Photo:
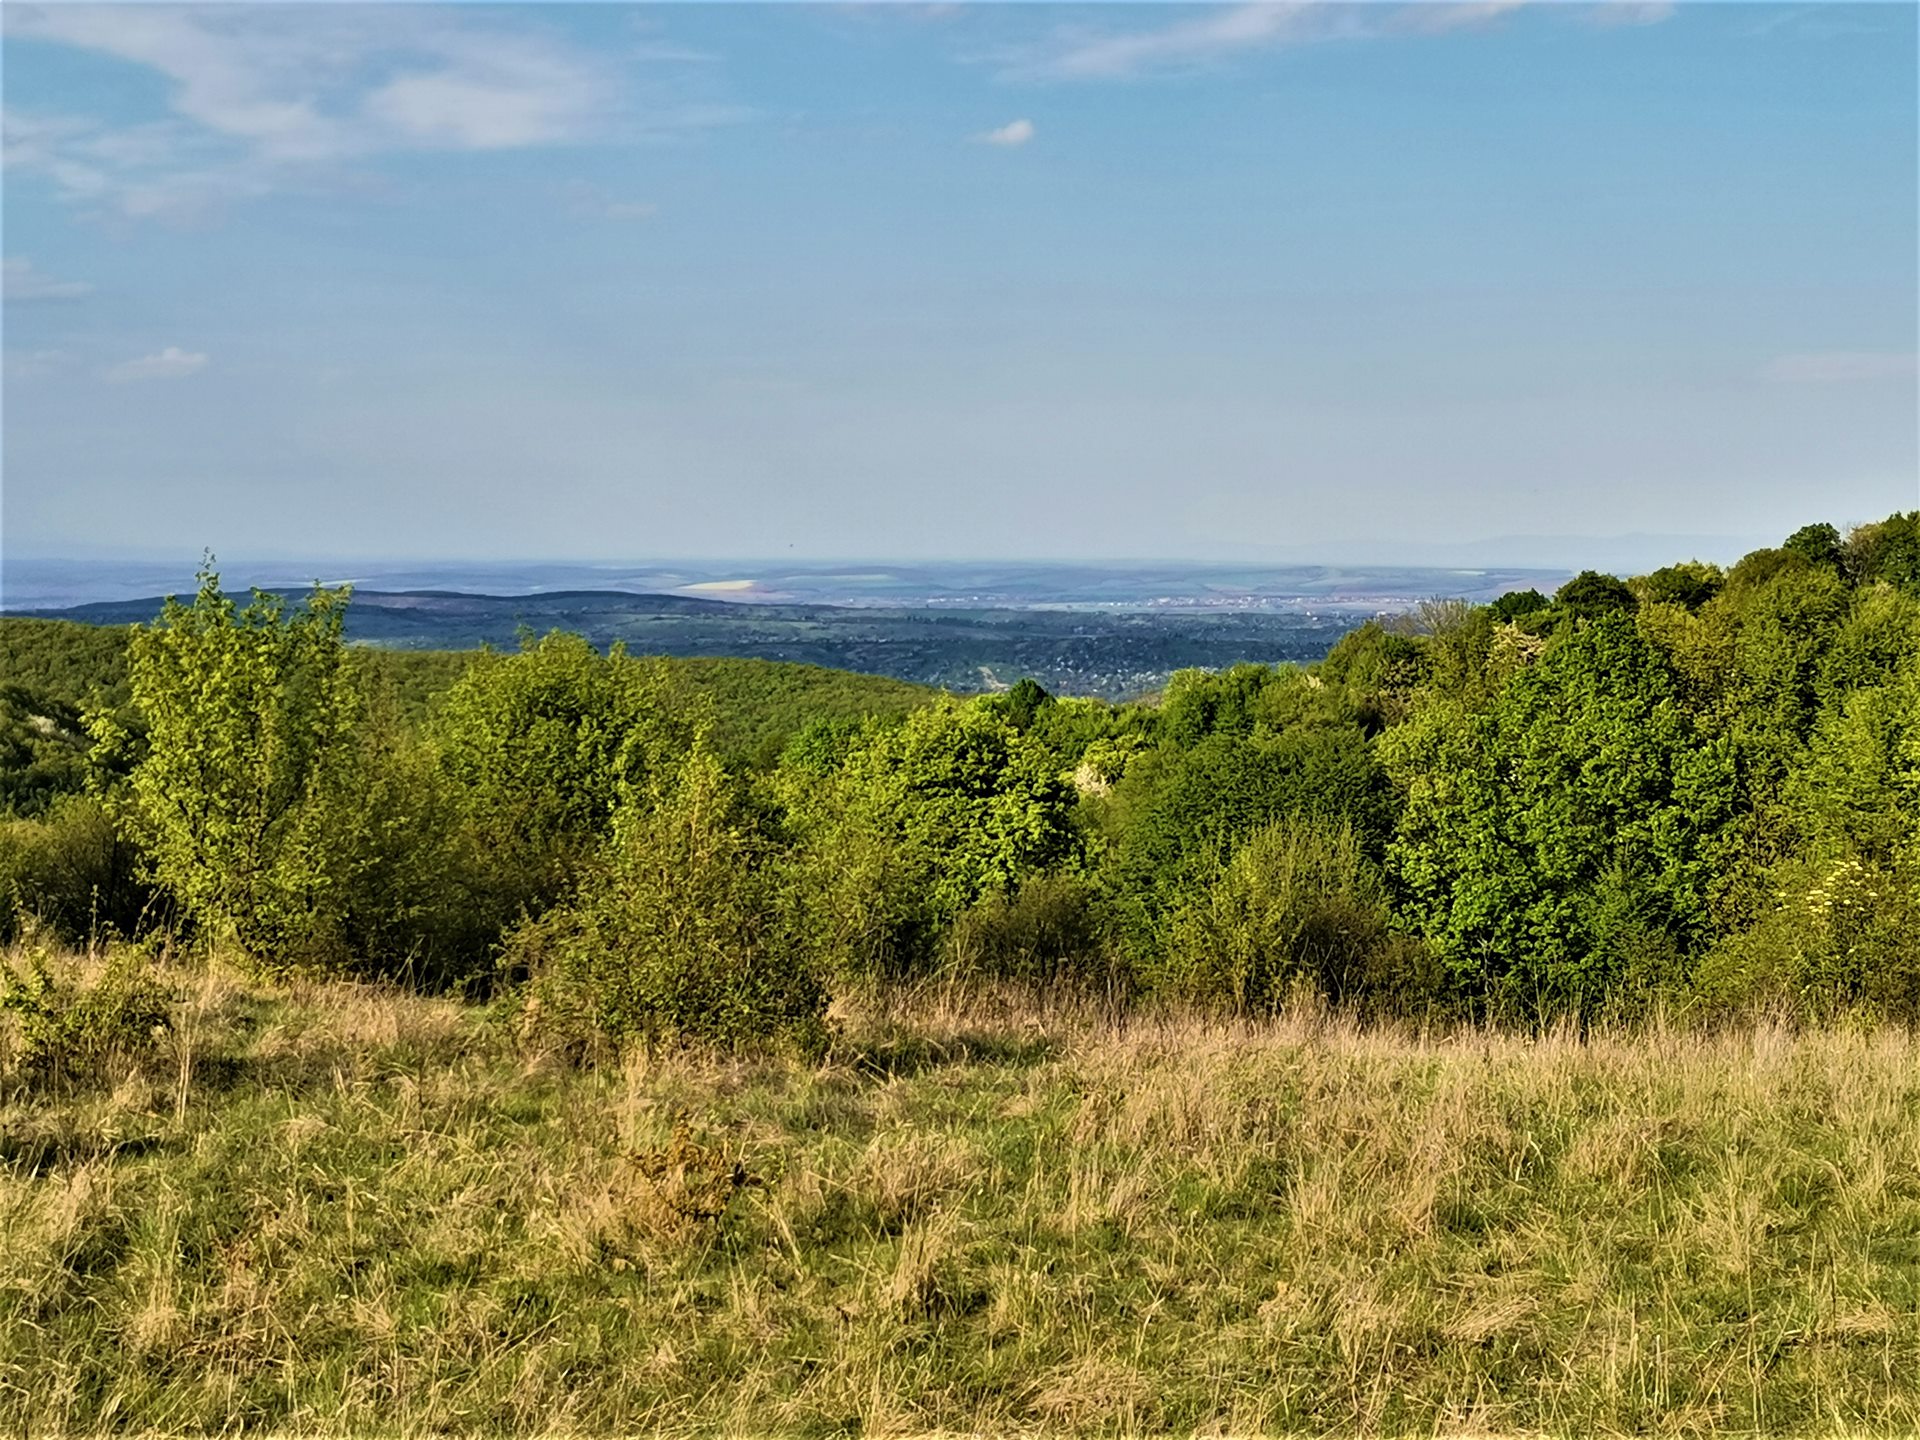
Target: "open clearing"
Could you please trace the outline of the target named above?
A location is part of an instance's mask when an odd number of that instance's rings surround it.
[[[0,1111],[0,1423],[14,1431],[204,1430],[756,1433],[1882,1433],[1920,1428],[1920,1042],[1905,1032],[1421,1036],[1299,1015],[1253,1029],[1166,1018],[1124,1025],[985,1002],[846,1019],[824,1060],[651,1059],[579,1069],[520,1047],[510,1013],[353,986],[266,987],[219,972],[177,972],[175,1027],[144,1069],[90,1090],[14,1089]]]

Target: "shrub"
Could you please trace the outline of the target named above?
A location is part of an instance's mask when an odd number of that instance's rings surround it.
[[[1113,897],[1127,948],[1137,964],[1149,968],[1164,941],[1163,920],[1173,908],[1211,883],[1218,860],[1264,826],[1277,823],[1314,823],[1349,828],[1362,850],[1377,853],[1391,833],[1394,798],[1371,745],[1357,724],[1334,727],[1304,726],[1250,739],[1215,734],[1165,763],[1134,766],[1114,792],[1118,803],[1117,832],[1102,866],[1101,881]]]
[[[1300,822],[1269,825],[1256,832],[1219,867],[1212,882],[1173,912],[1168,923],[1159,983],[1170,994],[1198,1003],[1225,1006],[1240,1014],[1272,1012],[1302,987],[1332,1002],[1358,1002],[1397,985],[1384,960],[1407,961],[1410,952],[1389,935],[1384,883],[1377,867],[1366,858],[1351,827]]]
[[[1033,876],[1014,891],[993,891],[957,917],[944,938],[948,972],[957,978],[1011,981],[1045,987],[1063,983],[1111,990],[1118,979],[1096,893],[1087,880],[1071,874],[1050,873]]]
[[[1691,561],[1659,568],[1633,583],[1645,603],[1678,605],[1690,611],[1696,610],[1720,592],[1725,578],[1719,567],[1710,563]]]
[[[445,696],[431,729],[441,773],[458,798],[467,854],[478,868],[475,903],[497,929],[524,911],[536,914],[565,894],[610,832],[622,795],[639,792],[685,754],[693,735],[684,706],[661,665],[628,659],[619,649],[603,657],[581,636],[556,632],[536,641],[529,636],[518,654],[480,656]]]
[[[1711,888],[1725,877],[1733,850],[1737,776],[1731,745],[1707,736],[1685,708],[1679,676],[1627,616],[1603,616],[1561,633],[1537,663],[1516,672],[1484,713],[1434,706],[1382,739],[1382,755],[1408,797],[1389,861],[1402,917],[1425,937],[1453,974],[1456,986],[1492,1011],[1538,1016],[1546,1011],[1604,1011],[1625,969],[1668,971],[1663,948],[1678,962],[1699,955],[1711,938]]]
[[[133,699],[149,726],[147,754],[131,774],[132,811],[159,883],[209,938],[234,941],[251,958],[274,965],[335,964],[342,958],[341,923],[360,858],[350,836],[366,816],[352,768],[352,739],[363,715],[340,635],[347,591],[316,589],[304,607],[287,616],[281,597],[257,591],[244,610],[234,605],[209,567],[191,607],[170,598],[158,620],[134,631],[129,650]],[[112,717],[95,716],[94,735],[109,756],[125,737]]]
[[[1697,987],[1702,1002],[1715,1010],[1777,1009],[1816,1023],[1854,1014],[1913,1023],[1920,1020],[1920,875],[1912,865],[1887,864],[1853,857],[1827,862],[1791,861],[1776,870],[1778,906],[1748,930],[1726,939],[1702,961]]]
[[[1487,606],[1495,622],[1503,624],[1515,623],[1548,609],[1550,602],[1538,589],[1530,588],[1523,591],[1506,591]]]
[[[1420,639],[1390,631],[1377,620],[1370,620],[1338,639],[1316,671],[1325,684],[1343,687],[1350,693],[1364,725],[1371,733],[1404,717],[1415,693],[1426,678],[1426,661]]]
[[[375,705],[363,734],[357,737],[359,784],[364,803],[353,830],[340,838],[357,850],[356,881],[342,917],[341,934],[351,968],[359,974],[440,989],[479,985],[491,980],[501,934],[514,916],[490,884],[492,853],[484,838],[465,825],[460,795],[438,766],[430,749],[400,726],[384,706]]]
[[[59,796],[84,790],[87,775],[86,757],[89,744],[78,708],[56,696],[40,694],[15,683],[0,683],[0,812],[25,817],[37,815]]]
[[[837,816],[828,831],[813,833],[788,854],[782,867],[795,948],[814,972],[841,991],[865,991],[926,974],[937,952],[942,919],[929,903],[924,856],[915,853],[878,816],[857,811]]]
[[[1920,510],[1890,515],[1884,521],[1856,527],[1842,545],[1842,560],[1855,583],[1882,581],[1920,595]]]
[[[141,857],[137,847],[119,833],[107,808],[93,795],[61,795],[36,819],[0,821],[0,942],[13,940],[23,915],[38,921],[67,943],[84,945],[105,932],[131,936],[157,910],[155,892],[140,879]]]
[[[43,953],[0,962],[0,1015],[11,1020],[11,1068],[31,1085],[62,1087],[108,1081],[117,1072],[149,1058],[170,1028],[171,993],[154,976],[147,961],[132,950],[115,951],[93,982],[55,974]]]
[[[1555,596],[1555,605],[1565,612],[1578,618],[1589,619],[1602,615],[1634,610],[1639,604],[1638,598],[1625,582],[1612,575],[1589,570],[1582,572],[1559,589]]]
[[[640,1185],[631,1212],[640,1229],[662,1240],[683,1242],[692,1237],[709,1237],[722,1225],[730,1205],[742,1190],[766,1183],[715,1143],[698,1139],[685,1119],[676,1122],[666,1145],[634,1151],[627,1158]]]
[[[701,742],[671,775],[653,777],[644,792],[622,802],[605,856],[584,878],[572,900],[519,928],[508,940],[508,961],[526,966],[531,976],[529,1006],[534,1029],[575,1049],[695,1040],[733,1046],[782,1034],[809,1041],[819,1030],[826,997],[807,966],[794,963],[779,880],[766,844],[744,821],[720,764]]]
[[[918,709],[896,726],[866,726],[853,735],[817,733],[792,746],[773,785],[794,841],[793,894],[801,941],[823,970],[851,987],[926,975],[939,961],[938,939],[953,919],[988,893],[1016,889],[1031,875],[1071,859],[1079,842],[1071,820],[1076,793],[1037,740],[1017,730],[992,699],[959,704],[946,699]]]

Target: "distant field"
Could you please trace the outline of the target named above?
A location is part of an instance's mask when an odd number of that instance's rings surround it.
[[[1608,1036],[1372,1033],[1302,1015],[1250,1029],[1147,1020],[1117,1031],[1089,1017],[982,1006],[848,1021],[824,1060],[663,1060],[581,1071],[517,1047],[511,1015],[348,985],[267,989],[222,973],[181,972],[172,1034],[141,1067],[79,1092],[15,1090],[0,1107],[0,1425],[20,1433],[274,1428],[290,1432],[668,1434],[1890,1433],[1920,1428],[1920,1042],[1907,1032]]]

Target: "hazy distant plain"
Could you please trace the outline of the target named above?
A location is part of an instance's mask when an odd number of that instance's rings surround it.
[[[1393,611],[1439,595],[1487,601],[1511,589],[1552,589],[1569,577],[1566,570],[1518,567],[1474,568],[1303,565],[1281,566],[1198,564],[1164,560],[1099,564],[988,561],[902,564],[873,560],[800,565],[766,561],[640,561],[624,564],[561,562],[366,562],[314,558],[220,565],[224,581],[232,588],[351,583],[365,591],[431,590],[506,597],[585,590],[694,596],[743,602],[904,607],[1186,609]],[[195,557],[174,561],[14,558],[0,570],[0,609],[18,612],[138,599],[194,589]]]

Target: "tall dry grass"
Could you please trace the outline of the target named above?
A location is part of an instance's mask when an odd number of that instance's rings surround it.
[[[581,1072],[520,1048],[508,1017],[449,1002],[343,985],[269,990],[223,972],[178,972],[176,1026],[146,1062],[62,1093],[14,1089],[0,1108],[0,1424],[33,1432],[112,1429],[575,1433],[1887,1433],[1920,1428],[1920,1042],[1907,1032],[1740,1029],[1539,1036],[1374,1030],[1306,1011],[1257,1027],[929,1000],[890,1015],[848,1015],[826,1059],[668,1056]]]

